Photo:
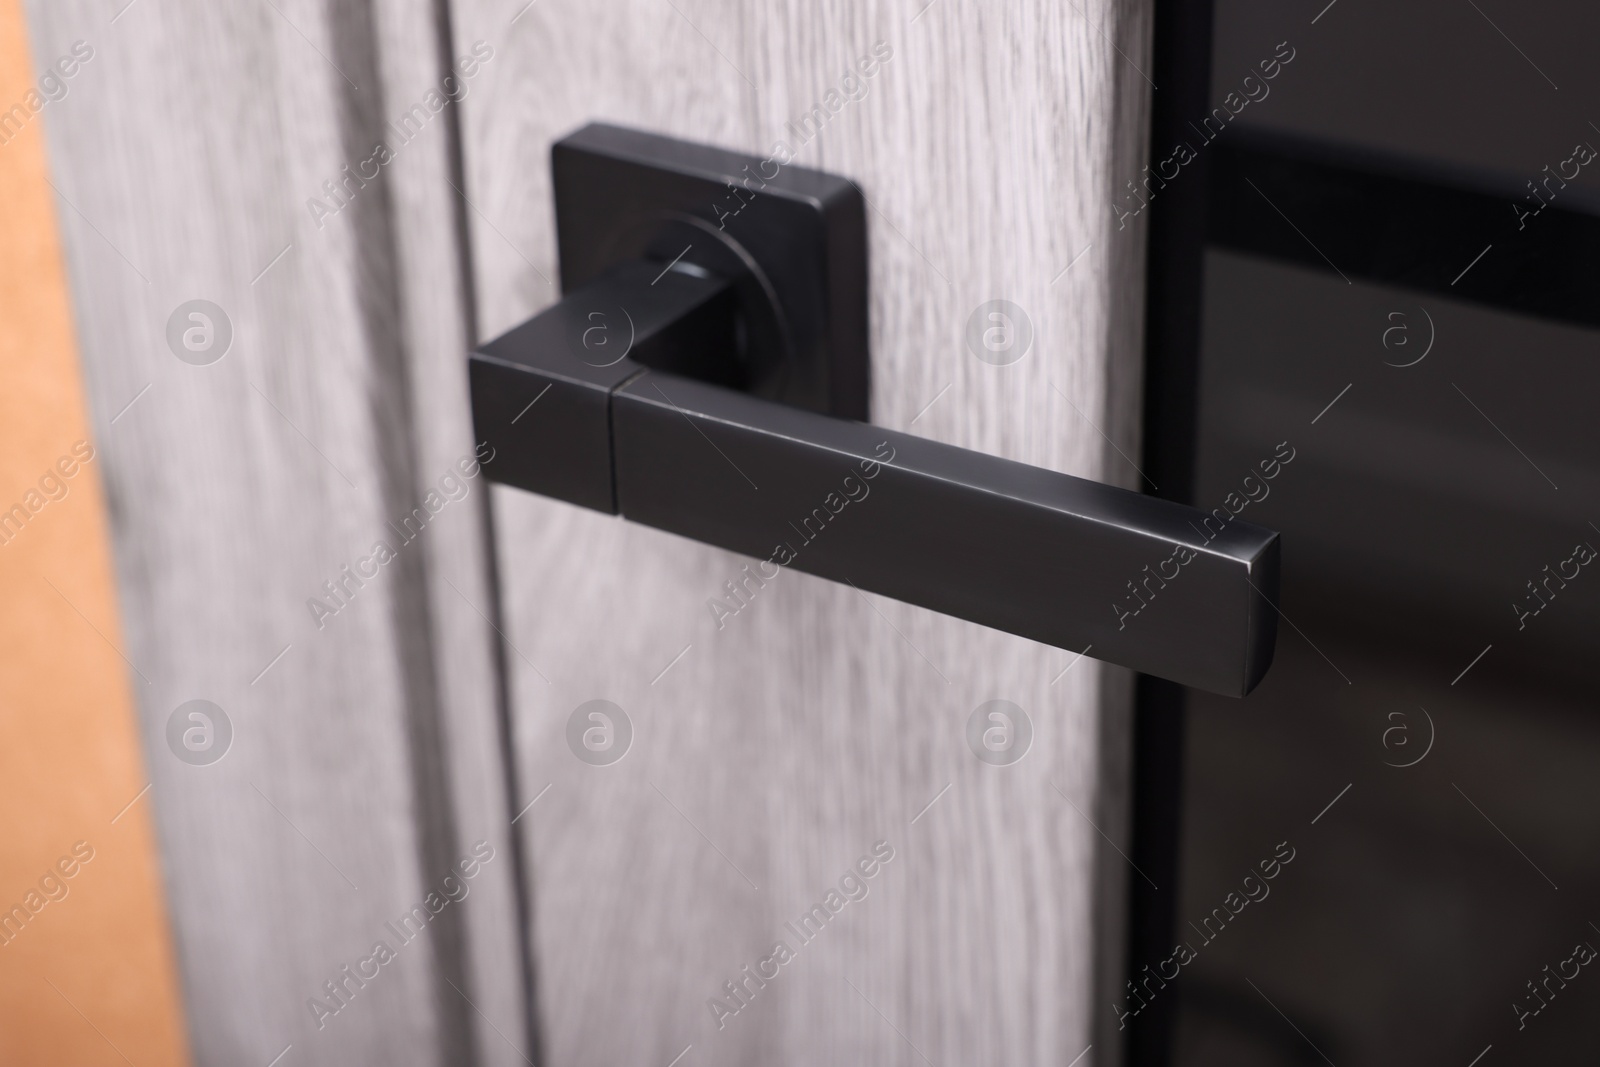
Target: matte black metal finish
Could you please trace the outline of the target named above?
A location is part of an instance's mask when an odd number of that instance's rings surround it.
[[[613,416],[618,505],[622,516],[688,537],[1017,634],[1099,658],[1226,695],[1243,695],[1261,678],[1271,658],[1276,612],[1252,586],[1276,595],[1278,535],[1236,520],[1226,524],[1195,509],[1047,470],[879,428],[796,410],[676,376],[649,372],[630,380],[615,393]],[[770,565],[751,574],[776,574]]]
[[[693,371],[702,359],[708,365],[728,364],[735,347],[736,310],[729,282],[648,263],[630,262],[617,267],[501,337],[481,347],[470,362],[470,387],[478,439],[492,445],[498,458],[497,481],[615,514],[609,423],[610,392],[649,363]]]
[[[837,417],[865,403],[864,229],[858,192],[843,179],[785,168],[786,184],[738,195],[739,214],[721,219],[744,256],[721,273],[677,246],[612,236],[602,249],[577,249],[575,234],[604,230],[595,190],[628,191],[655,206],[651,173],[677,212],[707,191],[706,171],[734,173],[745,158],[609,127],[589,127],[556,147],[557,195],[583,201],[575,218],[560,201],[565,299],[471,355],[472,400],[477,433],[497,449],[491,478],[755,557],[737,583],[748,594],[789,567],[1221,694],[1244,695],[1270,664],[1276,634],[1277,534],[1215,513]],[[618,217],[634,215],[638,204],[613,206]],[[821,314],[822,323],[796,320],[794,313]],[[834,291],[854,279],[858,293]]]
[[[551,159],[563,292],[571,292],[591,282],[618,263],[635,259],[686,264],[732,280],[747,322],[734,386],[756,395],[812,410],[858,419],[868,418],[867,297],[865,207],[859,189],[847,179],[818,171],[605,124],[590,124],[553,145]]]

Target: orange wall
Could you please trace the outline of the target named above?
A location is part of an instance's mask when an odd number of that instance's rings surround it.
[[[79,457],[93,446],[75,348],[55,208],[46,176],[43,110],[0,148],[0,392],[0,524],[14,505],[37,506],[20,530],[0,525],[0,1064],[171,1065],[188,1063],[177,982],[147,793],[119,816],[146,783],[127,667],[123,663],[99,454],[84,464]],[[0,0],[0,112],[25,99],[34,78],[20,0]],[[14,905],[29,917],[5,921]]]

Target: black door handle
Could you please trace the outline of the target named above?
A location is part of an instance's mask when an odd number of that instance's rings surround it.
[[[554,153],[564,300],[471,354],[472,401],[477,434],[496,449],[491,478],[755,557],[731,589],[708,592],[735,606],[786,566],[1217,693],[1243,696],[1261,679],[1271,661],[1276,631],[1278,534],[1235,519],[1224,523],[1197,509],[826,413],[864,406],[864,379],[840,355],[865,357],[864,307],[864,219],[858,190],[845,180],[789,167],[749,188],[750,158],[614,128],[590,126],[555,145]],[[808,304],[814,314],[803,329],[793,320]]]

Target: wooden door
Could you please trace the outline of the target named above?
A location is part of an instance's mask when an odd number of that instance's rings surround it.
[[[873,422],[1101,481],[1137,486],[1144,229],[1120,204],[1146,158],[1148,2],[731,3],[726,0],[467,0],[338,5],[292,0],[224,7],[191,0],[140,0],[116,12],[86,0],[38,1],[31,12],[36,57],[92,42],[96,56],[48,117],[79,331],[113,510],[119,577],[192,1040],[199,1062],[351,1063],[1115,1063],[1121,1046],[1111,1000],[1123,985],[1132,676],[1088,659],[787,571],[728,618],[709,609],[750,560],[484,482],[472,467],[464,351],[557,299],[548,145],[587,120],[601,119],[766,155],[781,141],[795,162],[852,177],[869,201]],[[164,732],[177,705],[199,697],[226,708],[236,732],[228,758],[202,768],[171,757]],[[585,761],[567,738],[575,711],[593,699],[616,704],[631,727],[622,759]],[[184,359],[167,337],[197,299],[224,310],[233,341],[218,360]],[[388,931],[474,853],[478,841],[494,856],[414,940]],[[981,758],[968,733],[995,699],[1022,709],[1004,756]],[[371,982],[346,982],[379,939],[402,942]]]
[[[448,125],[430,117],[377,180],[350,179],[386,132],[396,101],[420,99],[439,83],[441,26],[428,4],[34,3],[29,11],[36,67],[83,45],[92,53],[44,111],[102,476],[107,482],[126,640],[196,1063],[521,1063],[495,1029],[526,1043],[480,484],[457,467],[472,452],[461,353],[468,334]],[[178,707],[200,698],[222,709],[232,742],[217,761],[187,763],[167,741]],[[416,905],[461,894],[444,883],[479,840],[493,850],[462,898],[407,941],[389,931]],[[362,961],[384,940],[397,958],[361,980]],[[371,572],[375,542],[390,542],[396,557]]]
[[[791,572],[756,590],[734,617],[710,608],[750,560],[604,516],[496,486],[495,536],[507,618],[519,796],[538,802],[519,822],[529,866],[529,924],[542,1044],[551,1063],[958,1063],[1027,1063],[1114,1062],[1117,1022],[1108,1008],[1121,964],[1130,677],[1060,651]],[[456,0],[459,39],[505,39],[464,114],[464,149],[480,330],[489,337],[557,299],[548,145],[587,120],[611,121],[819,167],[855,179],[869,205],[873,422],[1096,479],[1135,484],[1142,240],[1110,207],[1142,161],[1148,86],[1132,65],[1149,31],[1144,5],[930,4],[535,3],[519,11],[486,0]],[[577,760],[565,740],[573,709],[594,698],[615,702],[632,722],[632,751],[609,767]],[[997,698],[1020,706],[1033,724],[1032,752],[1009,767],[984,764],[967,745],[968,719]],[[975,352],[964,338],[994,299],[1020,306],[1034,335],[1027,351]],[[892,856],[850,901],[841,880],[876,848]],[[843,905],[819,934],[797,921],[832,891]]]

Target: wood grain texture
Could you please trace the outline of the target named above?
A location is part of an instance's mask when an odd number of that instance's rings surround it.
[[[518,764],[528,797],[549,790],[518,824],[527,838],[539,1022],[551,1064],[670,1063],[713,1064],[1069,1063],[1116,1063],[1126,864],[1107,841],[1126,847],[1129,677],[1066,653],[786,571],[719,630],[706,605],[748,560],[594,513],[496,488],[497,540],[508,612]],[[1136,224],[1118,232],[1112,197],[1142,166],[1148,85],[1132,64],[1146,53],[1147,2],[904,3],[539,0],[456,0],[459,33],[507,41],[463,115],[481,332],[490,337],[555,299],[556,266],[547,154],[551,141],[589,120],[607,120],[767,155],[779,139],[796,149],[796,161],[855,178],[869,209],[875,422],[1073,474],[1134,484],[1143,236]],[[1031,753],[1010,768],[980,764],[963,735],[974,708],[996,697],[1023,706],[1037,731]],[[1036,330],[1031,352],[1010,367],[979,362],[962,343],[969,314],[994,297],[1022,305]],[[616,701],[634,723],[633,750],[607,768],[580,763],[564,740],[569,714],[594,697]],[[808,944],[786,929],[880,840],[896,857]],[[882,40],[893,56],[803,147],[789,130]],[[796,954],[734,1017],[717,1020],[707,1004],[783,939]]]
[[[168,2],[119,5],[54,1],[30,6],[34,53],[47,62],[83,39],[95,52],[46,115],[95,429],[111,505],[126,642],[138,697],[172,918],[197,1062],[266,1064],[292,1044],[285,1064],[522,1062],[524,1003],[507,806],[500,750],[481,478],[444,480],[472,450],[461,359],[468,332],[456,194],[450,189],[449,115],[426,110],[421,128],[370,181],[346,178],[405,112],[439,86],[450,58],[434,3],[324,5],[303,0],[244,5]],[[234,724],[233,747],[219,763],[191,767],[171,755],[164,732],[173,708],[196,697],[220,704]],[[195,297],[215,301],[232,321],[232,348],[208,367],[180,362],[164,336],[170,313]],[[480,838],[497,854],[422,934],[403,946],[387,926],[425,898]],[[320,1027],[307,1002],[382,939],[397,955]],[[322,589],[382,540],[398,553],[319,625],[307,600],[341,604]],[[444,503],[409,542],[399,527],[432,489]],[[346,181],[343,209],[319,219],[307,201]]]

